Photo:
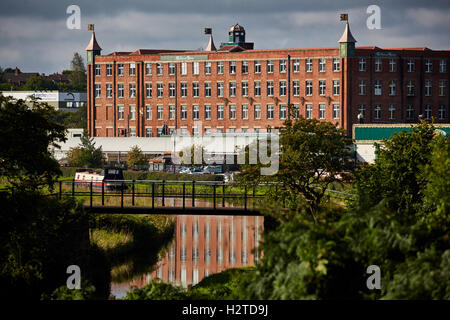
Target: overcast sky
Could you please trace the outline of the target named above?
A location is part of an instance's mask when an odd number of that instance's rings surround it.
[[[105,55],[115,51],[133,51],[137,49],[198,49],[206,47],[208,38],[203,33],[203,27],[212,27],[216,46],[226,41],[229,27],[237,22],[246,28],[247,42],[255,42],[255,49],[286,48],[335,47],[344,29],[344,23],[339,21],[339,13],[345,12],[349,14],[351,30],[359,46],[375,45],[383,48],[394,47],[428,47],[432,49],[450,49],[450,1],[396,0],[385,1],[365,0],[177,0],[133,0],[125,1],[107,0],[72,1],[58,0],[0,0],[0,64],[2,68],[18,66],[23,72],[53,73],[68,69],[74,52],[78,52],[85,57],[84,50],[90,39],[90,31],[86,31],[88,23],[94,23],[97,39]],[[66,21],[70,15],[65,12],[70,4],[77,4],[81,10],[81,30],[71,30],[66,27]],[[381,10],[381,30],[369,30],[365,23],[369,16],[366,12],[368,5],[378,5]]]

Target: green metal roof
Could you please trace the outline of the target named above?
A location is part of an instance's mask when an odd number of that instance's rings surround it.
[[[396,133],[403,131],[409,132],[411,128],[411,125],[405,124],[400,124],[398,125],[382,125],[376,126],[372,125],[370,126],[364,125],[360,126],[356,125],[354,126],[353,137],[356,141],[378,141],[384,139],[382,138],[388,139]],[[446,135],[450,135],[450,125],[448,124],[441,125],[435,124],[437,130],[445,131]]]

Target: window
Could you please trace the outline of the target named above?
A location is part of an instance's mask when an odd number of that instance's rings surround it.
[[[445,105],[440,105],[439,108],[439,112],[438,119],[440,120],[444,120],[445,118]]]
[[[146,63],[145,66],[146,71],[146,75],[152,75],[152,63]]]
[[[440,74],[441,73],[445,73],[446,71],[446,60],[442,59],[441,58],[439,65]]]
[[[375,72],[381,72],[382,70],[382,62],[381,58],[376,58],[375,61]]]
[[[293,81],[293,96],[299,96],[300,92],[300,88],[299,81]]]
[[[325,72],[326,70],[326,62],[325,58],[320,58],[319,61],[319,72]]]
[[[425,62],[425,72],[427,73],[431,73],[432,71],[432,60],[430,59],[426,59]]]
[[[181,90],[181,97],[186,97],[187,95],[187,83],[183,82],[181,83],[180,84],[181,88],[180,92]]]
[[[169,75],[175,75],[175,68],[176,70],[175,66],[175,63],[171,62],[170,64],[169,62]]]
[[[122,84],[118,84],[118,96],[119,98],[123,98],[124,96],[124,85]]]
[[[281,73],[285,73],[286,71],[286,60],[280,60],[279,63],[279,72]]]
[[[206,105],[205,108],[205,120],[211,120],[211,107],[210,105]]]
[[[319,119],[325,119],[325,113],[326,109],[325,104],[319,104]]]
[[[432,114],[432,109],[431,105],[426,105],[425,112],[425,119],[427,120],[431,120]]]
[[[223,82],[218,82],[217,85],[217,96],[219,97],[223,97]]]
[[[204,87],[205,93],[205,97],[211,97],[211,84],[210,82],[206,82],[204,83],[205,89]]]
[[[118,75],[121,76],[123,76],[124,68],[123,64],[118,64],[117,67],[118,71]]]
[[[260,96],[261,94],[261,82],[259,81],[255,81],[254,84],[254,96]]]
[[[261,106],[258,104],[254,106],[254,119],[256,120],[261,119]]]
[[[230,105],[229,112],[229,119],[236,119],[236,106],[234,105]]]
[[[319,95],[323,96],[325,95],[326,87],[326,81],[324,80],[319,80]]]
[[[157,96],[158,98],[162,98],[163,96],[163,83],[158,83],[157,86]]]
[[[161,63],[157,63],[156,66],[157,71],[157,75],[163,75],[163,64]]]
[[[211,73],[212,66],[211,62],[207,61],[209,62],[205,62],[205,73],[206,75],[210,75]]]
[[[358,114],[360,114],[364,117],[362,118],[365,118],[365,111],[366,109],[365,104],[360,104],[358,108]]]
[[[243,97],[247,97],[248,95],[248,82],[244,81],[246,82],[242,82],[242,95]]]
[[[151,105],[147,105],[146,108],[146,120],[152,120],[152,107]]]
[[[136,120],[136,106],[132,105],[130,107],[130,120]]]
[[[174,105],[170,105],[169,108],[169,120],[174,120],[175,118],[175,114],[176,112],[175,107]]]
[[[375,120],[380,120],[381,118],[381,106],[380,104],[376,104],[374,110],[375,114],[374,115]]]
[[[106,67],[106,75],[108,76],[112,76],[112,64],[107,64]]]
[[[199,118],[199,107],[198,105],[194,105],[193,108],[193,120],[198,120]]]
[[[136,137],[136,128],[130,128],[130,137]]]
[[[181,75],[187,75],[187,62],[182,62],[181,65]]]
[[[118,120],[124,120],[124,106],[118,106]]]
[[[146,96],[147,98],[151,98],[152,96],[152,83],[147,83],[145,84],[146,86]]]
[[[359,80],[359,84],[358,89],[359,87],[358,94],[361,95],[366,95],[366,81],[364,80]]]
[[[333,72],[339,72],[340,70],[340,59],[338,58],[333,58]]]
[[[101,96],[101,84],[95,84],[95,96],[96,98],[100,98]]]
[[[158,105],[157,108],[157,120],[163,120],[163,107],[162,105]]]
[[[340,94],[340,84],[339,80],[333,80],[333,95],[337,96],[338,95]]]
[[[306,119],[312,119],[312,104],[306,104],[306,110],[305,115]]]
[[[280,119],[282,120],[287,118],[287,106],[285,105],[280,105],[279,116]]]
[[[389,64],[389,71],[392,72],[396,72],[396,60],[394,59],[390,59]]]
[[[390,80],[389,85],[389,95],[391,96],[395,96],[396,94],[396,81],[394,80]]]
[[[273,81],[267,81],[267,96],[273,96]]]
[[[432,94],[432,84],[431,80],[427,79],[429,80],[425,80],[425,96],[431,96]]]
[[[130,83],[129,86],[129,97],[131,98],[135,98],[136,96],[136,84],[132,83]]]
[[[242,119],[246,120],[247,118],[248,120],[248,105],[242,105]]]
[[[187,106],[183,105],[185,106],[181,106],[181,120],[186,120],[187,118]]]
[[[219,120],[223,120],[224,114],[224,106],[222,105],[218,105],[217,108],[217,119]]]
[[[107,98],[112,98],[112,84],[106,84],[106,94]]]
[[[152,128],[147,128],[145,129],[146,131],[146,137],[152,137]]]
[[[135,69],[136,71],[135,67],[135,63],[130,63],[129,66],[129,74],[130,76],[134,76],[135,74]]]
[[[236,61],[230,61],[229,64],[229,73],[231,74],[235,74],[236,72]]]
[[[169,83],[169,97],[171,98],[175,97],[175,83]]]
[[[294,118],[298,118],[300,114],[300,108],[299,104],[294,104],[293,109],[293,116]]]
[[[194,75],[198,75],[199,73],[199,62],[193,62],[193,73]]]
[[[268,105],[267,106],[267,119],[271,120],[272,118],[273,120],[274,114],[274,106],[270,104]]]
[[[279,94],[281,96],[286,96],[287,92],[287,90],[286,81],[280,81]]]
[[[224,62],[220,61],[218,62],[217,63],[217,73],[219,74],[223,74],[223,63]]]
[[[395,113],[396,109],[395,105],[391,104],[389,107],[389,120],[395,120]]]
[[[374,95],[378,95],[378,96],[382,94],[382,87],[381,80],[375,80],[374,87]]]
[[[296,73],[300,71],[300,60],[298,59],[293,59],[293,72]]]
[[[312,80],[306,80],[305,93],[306,96],[312,96],[313,91],[313,87]]]
[[[407,106],[406,112],[407,110],[407,116],[406,114],[407,120],[413,120],[414,116],[414,110],[413,105],[409,104]]]
[[[101,65],[97,64],[95,64],[95,76],[100,76],[101,74]]]
[[[360,58],[359,61],[359,71],[362,72],[366,71],[366,59],[364,58]]]
[[[273,73],[273,60],[267,60],[267,73]]]
[[[407,64],[407,72],[414,72],[415,66],[415,64],[414,59],[408,59]]]
[[[446,82],[445,80],[439,80],[439,96],[445,96]]]
[[[248,61],[242,61],[242,69],[241,67],[242,74],[247,74],[248,72]]]
[[[193,97],[198,97],[199,95],[199,83],[197,82],[193,82]]]
[[[230,82],[229,85],[229,95],[230,97],[234,97],[236,94],[236,82]]]
[[[255,60],[254,63],[254,73],[261,73],[261,61],[259,60]]]
[[[414,80],[408,80],[407,83],[407,95],[410,96],[414,96],[415,94],[415,84]]]
[[[339,119],[340,115],[340,105],[338,104],[333,104],[333,119]]]
[[[307,58],[305,62],[306,66],[305,67],[306,72],[312,72],[312,60],[311,58]]]

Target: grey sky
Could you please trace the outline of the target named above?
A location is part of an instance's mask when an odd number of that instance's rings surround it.
[[[80,1],[48,1],[2,0],[0,4],[0,67],[19,67],[22,71],[51,73],[69,68],[73,52],[79,52],[84,56],[84,49],[90,40],[90,33],[87,29],[87,23],[95,23],[97,39],[105,54],[115,51],[130,51],[142,48],[181,49],[198,49],[206,46],[207,38],[203,33],[203,27],[212,27],[216,46],[227,39],[227,29],[237,21],[246,28],[248,42],[255,42],[255,48],[296,48],[336,46],[345,26],[339,20],[339,12],[349,12],[351,30],[359,45],[375,45],[381,47],[399,47],[404,46],[417,47],[426,46],[433,49],[450,49],[450,1],[403,1],[346,0],[340,1],[318,0],[219,0],[142,0],[118,1],[114,0]],[[70,30],[66,28],[66,8],[73,3],[81,8],[81,30]],[[373,3],[381,8],[381,30],[370,30],[366,27],[367,7]]]

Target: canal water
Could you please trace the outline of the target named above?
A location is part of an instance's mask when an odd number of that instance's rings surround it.
[[[141,287],[149,283],[151,279],[158,278],[165,282],[184,287],[197,284],[205,277],[212,274],[221,272],[229,268],[253,266],[260,258],[257,248],[262,239],[263,223],[263,216],[222,216],[200,215],[177,215],[175,219],[175,237],[169,246],[161,251],[158,261],[148,272],[136,275],[129,279],[113,280],[111,284],[111,294],[117,298],[123,298],[132,286]]]

